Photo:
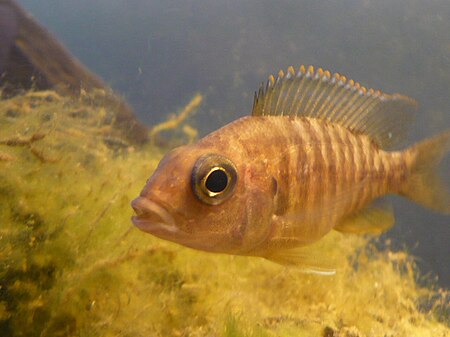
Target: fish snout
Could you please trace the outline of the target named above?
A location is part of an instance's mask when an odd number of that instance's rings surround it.
[[[132,201],[131,205],[134,210],[136,215],[132,217],[132,223],[140,229],[144,231],[149,231],[150,227],[155,226],[163,226],[169,228],[175,228],[175,223],[174,219],[168,210],[158,203],[144,197],[140,196]]]

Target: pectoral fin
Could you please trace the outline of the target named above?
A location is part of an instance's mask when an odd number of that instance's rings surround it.
[[[389,229],[393,225],[395,220],[392,207],[386,200],[377,200],[363,209],[344,218],[343,221],[334,227],[335,230],[346,233],[363,234],[379,234]]]
[[[278,238],[271,242],[271,247],[264,256],[267,259],[282,265],[294,267],[303,272],[321,275],[333,275],[336,273],[336,269],[339,265],[338,256],[334,250],[336,247],[334,240],[329,236],[327,236],[320,241],[304,246],[298,246],[294,248],[282,248],[285,247],[301,245],[296,238]]]

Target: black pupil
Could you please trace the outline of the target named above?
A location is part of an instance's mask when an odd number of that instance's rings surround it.
[[[206,188],[210,191],[215,193],[219,193],[223,191],[227,186],[228,182],[228,178],[225,172],[221,170],[213,170],[208,176],[205,183]]]

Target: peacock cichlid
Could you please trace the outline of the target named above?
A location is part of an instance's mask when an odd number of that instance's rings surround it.
[[[419,143],[402,151],[392,151],[403,139],[417,107],[416,100],[397,94],[391,95],[365,88],[341,75],[302,66],[297,72],[291,66],[284,74],[281,70],[276,78],[271,76],[255,95],[252,114],[237,120],[208,135],[194,144],[175,149],[164,157],[140,194],[132,203],[136,215],[131,219],[137,227],[160,238],[205,251],[263,257],[284,264],[293,264],[318,272],[326,270],[310,262],[301,249],[319,240],[333,229],[348,233],[380,233],[390,228],[394,222],[392,208],[381,198],[388,194],[403,195],[421,204],[442,212],[450,213],[450,195],[436,175],[438,165],[450,149],[450,131]]]

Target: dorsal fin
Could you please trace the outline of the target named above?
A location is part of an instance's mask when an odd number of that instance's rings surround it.
[[[388,148],[399,145],[403,139],[417,109],[417,103],[414,99],[398,94],[387,94],[372,89],[368,89],[340,74],[333,74],[320,68],[316,70],[311,66],[301,66],[297,73],[292,66],[288,68],[286,74],[280,70],[277,77],[270,75],[266,85],[262,84],[255,96],[252,111],[252,116],[269,115],[283,115],[307,117],[320,119],[341,125],[354,132],[367,135],[382,148]]]

